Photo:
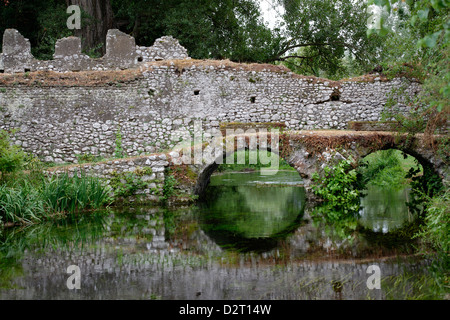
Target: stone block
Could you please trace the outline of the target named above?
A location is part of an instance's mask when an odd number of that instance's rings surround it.
[[[90,69],[91,59],[86,55],[81,52],[81,38],[71,36],[66,38],[60,39],[56,42],[55,47],[55,52],[53,56],[56,61],[58,66],[58,70],[63,71],[77,71],[86,70]]]
[[[31,53],[31,46],[29,40],[25,38],[15,29],[6,29],[3,36],[3,52],[2,57],[3,62],[4,72],[9,73],[32,71],[32,66],[35,60]]]
[[[106,41],[106,54],[104,58],[106,63],[109,67],[114,67],[124,69],[129,68],[135,65],[136,49],[135,39],[133,37],[126,34],[122,32],[117,29],[112,29],[108,31]]]
[[[80,38],[71,36],[72,37],[63,38],[56,41],[55,48],[54,59],[63,59],[66,57],[70,57],[74,55],[80,55],[81,53],[81,40]]]

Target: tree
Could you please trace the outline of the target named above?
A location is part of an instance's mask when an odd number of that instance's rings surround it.
[[[324,70],[328,76],[348,73],[348,68],[345,64],[344,58],[356,65],[363,71],[367,71],[374,67],[376,57],[375,53],[380,41],[374,38],[369,39],[366,35],[366,26],[369,15],[364,1],[340,0],[323,1],[319,0],[278,0],[285,10],[283,17],[285,24],[284,38],[280,49],[272,59],[274,61],[286,61],[289,66],[297,68],[299,72],[308,73],[319,75],[319,71]]]
[[[387,115],[396,119],[405,127],[408,133],[424,131],[431,144],[434,144],[432,136],[438,130],[447,126],[450,109],[450,68],[449,59],[450,21],[449,17],[450,9],[450,0],[410,0],[406,1],[392,0],[375,0],[368,3],[376,5],[385,12],[378,27],[367,30],[369,37],[375,33],[383,35],[388,41],[385,50],[387,54],[383,59],[390,64],[385,66],[386,72],[393,76],[402,75],[413,75],[413,78],[422,82],[422,90],[415,101],[411,101],[411,112],[405,115],[397,113],[393,110],[388,110]],[[401,32],[387,23],[389,18],[398,14],[400,10],[407,12],[401,18],[404,22]],[[392,54],[391,42],[402,43],[409,43],[414,45],[408,47],[401,45],[404,52],[400,55],[396,53]],[[398,95],[399,101],[403,99],[402,95]],[[444,157],[449,157],[448,149]],[[395,106],[395,100],[391,104]]]
[[[108,0],[66,0],[66,5],[78,5],[87,17],[82,24],[81,30],[75,30],[75,35],[82,39],[82,50],[86,51],[93,50],[103,55],[106,51],[105,44],[108,30],[114,28],[114,17],[110,1]]]
[[[277,37],[261,22],[259,6],[255,0],[136,0],[126,1],[112,0],[113,10],[117,12],[116,17],[119,28],[135,37],[138,44],[150,46],[159,37],[166,35],[171,35],[179,40],[182,45],[186,47],[191,57],[199,59],[211,58],[216,59],[228,58],[235,61],[256,62],[267,61],[272,54],[277,50]]]

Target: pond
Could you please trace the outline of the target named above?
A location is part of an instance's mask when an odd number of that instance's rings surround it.
[[[418,293],[412,291],[423,279],[428,262],[417,257],[412,240],[395,233],[414,218],[404,205],[408,190],[392,191],[369,189],[367,197],[363,198],[358,226],[351,235],[335,226],[310,218],[314,205],[307,202],[301,180],[296,172],[281,171],[275,175],[265,176],[256,171],[243,173],[229,173],[214,175],[203,199],[195,205],[170,209],[159,207],[114,208],[64,220],[18,229],[10,229],[4,234],[0,248],[0,299],[163,299],[168,300],[237,299],[405,299]],[[376,264],[381,269],[381,289],[368,289],[368,267]],[[70,290],[67,285],[70,275],[66,270],[71,264],[80,268],[80,290]]]

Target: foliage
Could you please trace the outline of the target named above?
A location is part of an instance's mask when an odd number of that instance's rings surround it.
[[[430,245],[431,249],[435,250],[435,254],[427,254],[434,260],[429,268],[430,276],[432,280],[430,287],[433,291],[433,294],[441,298],[449,292],[449,275],[448,271],[450,266],[450,259],[448,254],[450,241],[450,214],[449,210],[450,206],[450,193],[448,189],[441,194],[429,199],[427,205],[427,209],[423,224],[420,231],[415,234],[415,237],[420,238],[424,244]]]
[[[122,143],[122,136],[120,128],[119,127],[116,133],[115,148],[115,157],[118,158],[122,158],[124,157],[124,153]]]
[[[67,29],[66,22],[68,16],[66,12],[67,6],[63,3],[59,3],[52,6],[47,7],[37,14],[37,20],[40,27],[37,33],[37,42],[35,46],[32,46],[32,54],[39,59],[44,60],[52,60],[56,41],[62,38],[74,35],[73,30]]]
[[[421,232],[416,235],[421,238],[426,242],[430,244],[434,248],[439,251],[446,252],[448,253],[450,246],[450,191],[446,190],[443,194],[432,198],[429,203],[426,217],[425,217]]]
[[[71,177],[66,173],[56,176],[45,178],[41,181],[40,195],[44,203],[44,207],[47,212],[58,213],[74,213],[90,209],[99,209],[108,202],[108,194],[106,188],[104,188],[98,178],[86,176],[83,171],[79,175],[76,173]]]
[[[20,184],[13,188],[6,185],[0,185],[0,216],[3,218],[4,222],[21,223],[26,224],[41,220],[46,214],[42,200],[39,196],[38,190],[32,186],[28,181],[24,181]]]
[[[20,147],[11,143],[8,132],[1,130],[0,133],[0,178],[3,180],[7,174],[15,172],[23,168],[26,163],[28,156],[22,151]]]
[[[175,187],[178,183],[174,176],[171,174],[170,170],[167,170],[165,176],[164,183],[162,191],[162,196],[160,197],[160,201],[164,204],[166,204],[169,199],[174,195],[175,195]]]
[[[423,83],[422,89],[415,99],[406,102],[410,108],[410,112],[400,112],[397,107],[399,103],[403,104],[407,99],[408,93],[395,92],[395,98],[387,105],[391,108],[385,114],[386,118],[394,118],[402,125],[404,130],[412,135],[418,132],[424,131],[427,139],[432,143],[430,137],[438,129],[446,126],[448,120],[450,87],[449,51],[450,27],[449,13],[450,5],[449,0],[409,0],[403,3],[398,0],[371,0],[368,4],[374,4],[385,10],[378,29],[369,29],[368,34],[377,34],[385,36],[387,40],[381,58],[384,72],[391,77],[404,76]],[[389,20],[396,21],[389,26]]]
[[[418,212],[422,216],[427,213],[428,206],[432,198],[439,195],[444,191],[444,187],[442,181],[440,177],[432,168],[428,166],[423,166],[423,175],[418,175],[420,169],[416,168],[411,168],[406,177],[411,179],[411,200],[407,204],[411,210]]]
[[[381,187],[394,188],[403,188],[408,182],[406,176],[410,168],[419,168],[414,172],[421,173],[421,168],[416,159],[405,154],[402,156],[400,151],[393,149],[379,151],[368,156],[361,161],[358,171],[362,180],[362,185],[373,185]]]
[[[0,169],[2,174],[0,188],[0,220],[2,224],[10,222],[14,223],[27,224],[46,219],[55,214],[71,214],[86,210],[99,208],[107,204],[108,200],[107,191],[97,178],[87,176],[83,173],[70,177],[66,174],[55,176],[48,176],[43,173],[43,165],[37,158],[30,156],[23,152],[19,146],[11,144],[8,133],[0,130]]]
[[[315,0],[279,0],[285,10],[283,17],[285,22],[285,31],[280,50],[274,60],[285,61],[286,65],[297,73],[336,78],[348,74],[350,70],[362,72],[371,70],[375,63],[374,57],[377,49],[380,45],[380,38],[376,36],[368,38],[366,34],[366,22],[369,18],[364,1],[338,0],[325,1]]]
[[[113,190],[115,198],[121,197],[125,198],[129,196],[135,195],[136,191],[145,189],[148,185],[148,183],[142,180],[142,176],[148,174],[152,174],[151,168],[147,168],[142,170],[137,170],[134,172],[125,172],[120,174],[116,173],[112,174],[113,178],[111,179],[110,184]]]
[[[424,77],[425,72],[423,67],[420,67],[421,71],[414,67],[407,67],[408,71],[415,70],[419,73],[408,76],[424,81],[419,95],[412,97],[406,90],[408,81],[402,86],[393,89],[384,108],[382,117],[384,121],[388,119],[396,120],[400,125],[400,133],[408,133],[411,137],[418,133],[424,132],[429,136],[438,133],[440,129],[445,128],[447,124],[449,111],[450,71],[448,61],[450,52],[450,48],[448,47],[440,53],[440,61],[436,62],[429,62],[427,67],[428,75]],[[392,68],[393,74],[400,75],[405,75],[405,71],[397,68]],[[405,105],[410,108],[406,111],[400,108]]]
[[[329,220],[336,221],[343,217],[350,217],[355,215],[359,212],[361,192],[357,174],[354,170],[354,164],[352,159],[348,159],[346,160],[342,160],[333,167],[326,166],[323,170],[324,172],[323,177],[316,173],[313,174],[312,179],[314,184],[312,188],[314,193],[326,201],[327,210],[323,210],[323,213],[326,214]]]
[[[67,18],[65,1],[60,0],[38,1],[28,1],[12,1],[6,6],[0,6],[0,34],[3,34],[4,30],[8,28],[15,28],[29,39],[32,45],[31,49],[34,56],[39,59],[43,59],[47,60],[52,59],[55,44],[57,39],[73,35],[73,32],[67,28],[66,23]]]
[[[103,187],[98,179],[93,177],[88,177],[83,174],[77,175],[70,177],[66,174],[49,177],[39,173],[32,175],[25,175],[18,179],[6,184],[0,185],[0,215],[5,222],[25,224],[33,223],[44,219],[48,219],[56,214],[61,215],[72,214],[91,209],[97,209],[107,204],[108,199],[107,190]]]
[[[218,59],[228,58],[235,61],[265,61],[277,47],[277,38],[272,33],[261,21],[258,3],[253,0],[244,0],[240,1],[226,0],[134,0],[124,1],[112,0],[111,3],[117,19],[126,22],[121,29],[135,37],[138,44],[149,46],[159,37],[163,35],[170,35],[178,39],[183,46],[187,49],[191,57],[199,59],[209,58]]]
[[[450,27],[448,15],[450,4],[449,0],[407,0],[406,3],[409,7],[411,14],[409,20],[412,26],[417,26],[418,24],[423,37],[416,43],[421,46],[431,48],[435,47],[440,37],[444,38],[445,42],[448,42],[450,38]],[[380,7],[382,11],[383,11],[389,15],[401,8],[400,6],[404,0],[369,0],[367,5],[375,5]],[[368,35],[375,33],[385,35],[391,31],[387,22],[386,16],[381,16],[379,25],[367,31]]]
[[[277,61],[283,61],[297,72],[307,74],[324,75],[336,78],[350,72],[364,72],[374,63],[373,54],[381,42],[377,37],[365,37],[365,26],[368,15],[365,9],[365,2],[333,0],[329,1],[309,0],[274,0],[285,7],[284,22],[272,30],[263,23],[258,0],[107,0],[111,5],[114,17],[114,23],[118,29],[135,37],[137,44],[151,47],[156,39],[164,35],[170,35],[178,39],[188,51],[190,56],[197,59],[227,59],[240,62],[260,62],[271,63]],[[17,28],[25,37],[30,39],[33,54],[39,59],[51,59],[56,40],[75,33],[66,27],[66,0],[37,1],[24,0],[11,2],[8,6],[0,6],[0,33],[7,28]],[[105,39],[96,39],[98,43],[89,43],[89,49],[84,44],[86,39],[82,39],[84,52],[96,58]],[[82,9],[82,28],[98,29],[97,22]],[[103,16],[103,23],[108,24],[110,17]],[[296,49],[301,49],[298,53],[291,53]]]

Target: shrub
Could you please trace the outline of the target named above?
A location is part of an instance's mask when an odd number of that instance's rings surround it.
[[[323,212],[328,215],[330,219],[335,220],[339,219],[342,216],[350,216],[354,215],[359,211],[360,205],[360,195],[357,172],[353,168],[353,163],[352,159],[340,161],[336,166],[332,167],[326,166],[324,169],[324,175],[321,176],[316,173],[312,175],[313,185],[312,189],[314,193],[326,201],[327,207],[330,210],[324,210]]]
[[[23,168],[26,161],[27,155],[21,150],[19,146],[11,144],[11,141],[8,132],[1,130],[0,133],[0,171],[1,179],[4,180],[7,174],[15,172]]]
[[[42,201],[39,196],[38,192],[29,182],[23,181],[21,185],[14,188],[7,187],[6,185],[0,185],[0,217],[3,217],[4,222],[8,222],[26,224],[41,220],[41,216],[45,216],[45,212]]]
[[[416,235],[420,237],[434,248],[442,252],[448,252],[450,245],[450,193],[447,189],[446,192],[439,196],[434,197],[430,200],[424,220],[424,224],[422,227],[421,232]]]

